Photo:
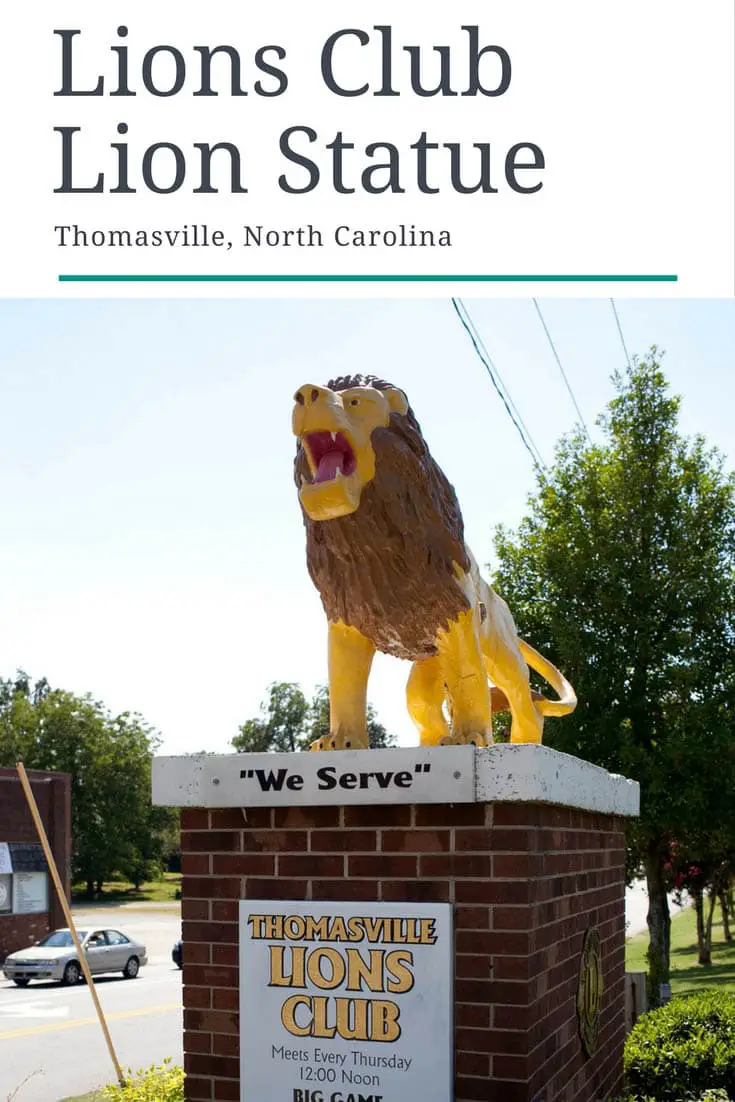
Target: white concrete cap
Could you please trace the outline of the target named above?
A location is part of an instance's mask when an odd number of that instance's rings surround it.
[[[161,806],[186,807],[237,807],[502,802],[553,804],[625,817],[638,816],[640,805],[639,784],[575,757],[542,746],[499,744],[492,747],[451,746],[282,754],[195,755],[153,758],[153,804]]]
[[[638,783],[581,759],[544,746],[503,744],[492,747],[476,749],[475,754],[475,800],[483,802],[524,802],[553,804],[626,817],[636,817],[640,810],[640,787]]]

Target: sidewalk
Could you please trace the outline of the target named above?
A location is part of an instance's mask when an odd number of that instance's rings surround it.
[[[626,936],[627,939],[647,930],[647,923],[646,918],[648,907],[648,899],[645,880],[639,880],[626,890],[625,899]],[[671,896],[669,896],[669,909],[672,917],[690,905],[690,900],[685,894],[681,904],[676,904]]]
[[[119,912],[126,913],[136,912],[180,915],[181,909],[181,901],[151,901],[128,902],[117,900],[105,901],[77,901],[72,904],[72,914],[91,914],[99,912],[110,914]]]

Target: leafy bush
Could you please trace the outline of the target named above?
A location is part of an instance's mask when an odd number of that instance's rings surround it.
[[[715,1089],[708,1090],[694,1098],[692,1095],[680,1102],[730,1102],[730,1097],[725,1090]],[[657,1102],[657,1099],[648,1096],[644,1097],[631,1094],[617,1100],[617,1102]]]
[[[160,1102],[184,1102],[184,1072],[182,1067],[171,1067],[171,1059],[167,1059],[160,1065],[154,1066],[146,1070],[139,1069],[135,1077],[129,1070],[125,1086],[113,1085],[104,1087],[101,1093],[106,1102]]]
[[[642,1017],[627,1038],[625,1046],[625,1062],[626,1082],[634,1098],[645,1100],[648,1096],[656,1102],[714,1102],[735,1097],[735,995],[708,990],[696,995],[678,998]]]

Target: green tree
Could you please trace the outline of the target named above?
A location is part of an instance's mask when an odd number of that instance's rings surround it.
[[[313,741],[329,731],[329,699],[327,686],[319,686],[310,703],[297,683],[277,682],[270,685],[268,699],[261,704],[259,717],[248,720],[239,728],[239,732],[232,740],[233,747],[239,752],[289,752],[307,750]],[[372,706],[368,704],[367,715],[368,733],[371,747],[375,748],[395,745],[395,737],[379,722]]]
[[[716,793],[719,806],[712,809],[712,813],[690,828],[685,838],[676,840],[671,847],[671,857],[668,869],[670,885],[678,891],[685,890],[691,898],[695,909],[698,951],[698,964],[711,965],[712,927],[716,902],[720,902],[724,937],[728,941],[732,940],[730,925],[731,900],[730,891],[735,862],[735,810],[733,806],[732,789]]]
[[[304,749],[305,732],[310,706],[298,685],[286,682],[274,682],[269,687],[267,700],[261,704],[259,717],[247,720],[239,729],[238,733],[232,740],[233,747],[239,752],[291,752]]]
[[[520,631],[563,669],[578,692],[579,706],[573,716],[547,723],[546,743],[638,780],[641,785],[641,817],[629,827],[630,865],[644,868],[649,892],[650,992],[653,1001],[669,975],[669,918],[666,877],[671,845],[713,830],[729,817],[735,773],[735,746],[729,709],[733,702],[733,640],[735,632],[735,485],[718,452],[708,448],[703,438],[685,439],[679,431],[679,399],[671,394],[655,349],[614,379],[616,394],[598,423],[604,439],[594,446],[580,429],[561,441],[517,532],[497,531],[495,585],[514,611]]]
[[[151,806],[151,760],[159,740],[139,716],[128,713],[113,717],[100,702],[59,690],[52,690],[44,680],[33,684],[25,674],[19,674],[14,680],[0,681],[0,764],[13,767],[21,759],[28,768],[66,772],[72,775],[72,812],[73,878],[85,880],[90,896],[116,873],[129,874],[138,882],[138,873],[159,867],[167,832],[175,812]]]

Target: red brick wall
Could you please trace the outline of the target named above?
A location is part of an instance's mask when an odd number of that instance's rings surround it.
[[[624,846],[622,821],[606,816],[542,805],[500,804],[495,805],[187,810],[182,813],[182,908],[184,948],[184,1041],[187,1100],[239,1100],[238,973],[238,899],[449,901],[455,903],[455,1102],[594,1102],[614,1098],[620,1084],[625,1023],[624,990]],[[591,923],[601,932],[605,984],[599,1049],[591,1059],[584,1057],[577,1030],[576,995],[583,936]]]
[[[71,845],[71,778],[69,774],[40,772],[29,770],[28,774],[32,789],[62,881],[70,899]],[[39,838],[18,777],[15,769],[0,768],[0,842],[38,843]],[[0,961],[4,960],[8,953],[26,947],[56,927],[65,925],[64,914],[49,876],[49,910],[48,914],[0,916]]]

